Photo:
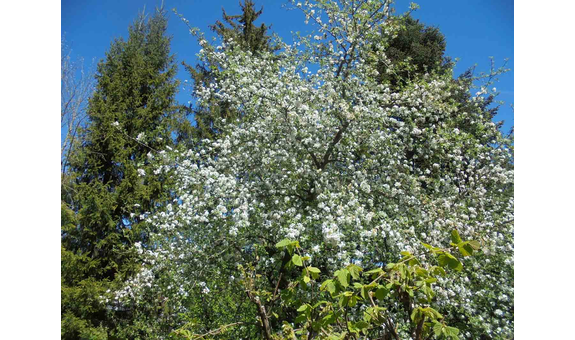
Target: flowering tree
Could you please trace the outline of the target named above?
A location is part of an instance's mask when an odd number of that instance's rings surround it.
[[[223,40],[232,40],[244,50],[256,54],[261,50],[272,51],[278,49],[271,45],[271,36],[267,35],[270,27],[263,24],[258,27],[253,23],[259,18],[264,9],[256,10],[256,5],[251,0],[246,0],[243,4],[240,2],[242,13],[238,15],[228,15],[223,9],[223,21],[218,21],[209,27]],[[205,105],[197,106],[193,111],[195,123],[194,137],[201,139],[213,139],[218,133],[216,127],[219,119],[236,119],[236,113],[231,111],[226,102],[219,101]],[[213,81],[211,73],[212,65],[201,63],[194,67],[184,62],[183,64],[189,73],[196,87],[211,83]],[[184,23],[189,24],[184,18]],[[214,126],[214,121],[216,121],[216,126]]]
[[[163,212],[148,216],[146,221],[159,230],[148,243],[136,245],[147,267],[114,296],[118,305],[149,303],[151,298],[166,301],[165,317],[182,326],[180,334],[208,336],[218,334],[240,337],[280,337],[283,322],[295,329],[303,322],[289,292],[299,295],[299,302],[317,299],[312,288],[346,268],[388,268],[390,274],[407,254],[416,257],[420,267],[427,270],[438,261],[455,269],[450,276],[433,276],[434,297],[422,304],[417,295],[407,294],[408,283],[393,297],[377,299],[371,307],[386,308],[393,323],[381,325],[385,337],[408,338],[417,333],[411,324],[425,315],[438,320],[431,308],[467,338],[513,336],[513,166],[512,141],[500,133],[482,104],[489,91],[484,87],[473,97],[464,96],[471,84],[454,81],[450,72],[429,73],[394,91],[378,76],[383,62],[386,73],[398,73],[406,63],[395,63],[386,58],[386,42],[401,28],[401,22],[390,15],[389,1],[325,1],[293,3],[318,30],[275,53],[264,51],[256,55],[237,47],[232,39],[214,48],[195,30],[202,48],[200,61],[213,66],[213,81],[196,87],[200,106],[224,100],[240,113],[236,122],[219,121],[220,139],[200,141],[194,149],[157,154],[158,171],[174,175],[178,182],[177,199]],[[344,302],[346,322],[358,321],[367,307]],[[320,331],[305,333],[308,338],[358,338],[360,333],[327,333]],[[453,263],[445,253],[443,259],[431,256],[453,245],[465,256]],[[230,310],[232,306],[242,311],[217,320],[219,325],[208,322],[213,312]],[[429,338],[458,335],[443,327],[439,333],[429,333]],[[300,264],[315,270],[302,277]],[[291,243],[299,253],[283,251]]]

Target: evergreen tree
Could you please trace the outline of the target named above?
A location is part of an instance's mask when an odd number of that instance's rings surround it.
[[[451,71],[451,67],[450,59],[444,56],[446,46],[445,37],[437,27],[427,26],[409,15],[397,19],[402,21],[402,27],[393,38],[389,40],[386,52],[386,56],[396,69],[392,74],[385,71],[390,67],[385,61],[378,61],[379,81],[389,83],[392,88],[398,88],[403,86],[415,78],[420,77],[427,73],[436,72],[443,73]]]
[[[239,46],[245,51],[249,51],[256,54],[262,51],[273,51],[279,48],[273,45],[271,38],[267,33],[271,26],[268,26],[262,23],[258,28],[254,23],[263,12],[263,7],[258,11],[256,11],[254,2],[250,0],[245,0],[243,4],[239,3],[242,13],[238,15],[228,15],[222,7],[224,24],[219,20],[214,24],[209,27],[224,41],[231,39],[237,41]],[[231,26],[227,28],[226,24]]]
[[[70,171],[63,180],[62,229],[62,298],[61,302],[62,324],[62,339],[100,338],[117,333],[118,324],[133,317],[130,310],[117,311],[100,298],[114,283],[129,276],[135,268],[135,253],[128,249],[136,242],[146,242],[143,212],[153,211],[171,199],[169,179],[148,170],[150,152],[174,146],[173,134],[186,129],[186,122],[175,102],[178,83],[174,79],[177,69],[170,51],[170,38],[166,36],[167,19],[163,10],[159,9],[150,19],[141,14],[130,28],[128,40],[117,39],[112,43],[104,61],[98,63],[96,91],[90,99],[87,113],[89,121],[80,134],[80,142],[76,144],[69,159]]]
[[[378,82],[389,85],[391,89],[398,91],[408,91],[408,86],[418,83],[423,87],[433,75],[452,75],[454,64],[449,57],[445,55],[446,43],[445,37],[437,27],[428,26],[409,15],[393,19],[401,22],[401,27],[395,35],[386,41],[385,59],[377,60]],[[475,102],[471,101],[472,96],[470,92],[474,86],[473,67],[451,81],[456,85],[449,97],[444,100],[446,105],[452,105],[457,102],[458,112],[465,112],[479,106],[483,119],[492,119],[498,112],[499,106],[495,105],[495,94],[489,94],[483,100]],[[474,119],[461,118],[456,111],[451,117],[445,116],[432,121],[419,119],[411,120],[405,117],[395,116],[394,118],[409,126],[415,126],[419,130],[431,129],[436,131],[438,126],[448,121],[452,124],[453,128],[472,135],[483,143],[488,143],[488,138],[482,129],[477,129]],[[424,169],[436,161],[422,152],[429,141],[422,138],[405,145],[405,154],[413,170]],[[492,74],[503,71],[492,69]],[[360,146],[358,154],[364,152]],[[423,183],[422,187],[427,188],[427,184]]]
[[[256,26],[255,21],[259,18],[263,11],[263,6],[258,12],[255,8],[255,4],[250,0],[246,0],[243,4],[240,2],[242,13],[238,15],[228,15],[223,8],[223,22],[218,20],[215,24],[210,26],[211,30],[215,32],[224,43],[233,39],[242,50],[257,54],[263,51],[275,51],[279,48],[273,44],[272,39],[268,32],[271,26],[263,24]],[[194,108],[193,112],[195,116],[196,126],[196,138],[201,139],[207,138],[211,140],[218,132],[217,125],[222,118],[231,121],[240,118],[237,112],[231,109],[229,104],[224,101],[212,102],[211,105]],[[218,66],[203,63],[197,64],[195,68],[184,62],[183,64],[190,74],[194,82],[194,87],[205,86],[213,82],[213,68]]]

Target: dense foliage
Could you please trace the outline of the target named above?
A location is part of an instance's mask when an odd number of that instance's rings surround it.
[[[70,157],[70,170],[63,179],[62,230],[62,338],[315,339],[504,339],[513,338],[513,140],[493,124],[495,91],[488,86],[503,69],[492,68],[482,87],[472,93],[477,78],[469,71],[454,80],[453,65],[444,55],[446,41],[438,29],[426,27],[409,15],[394,15],[389,0],[343,1],[291,1],[316,31],[289,44],[267,34],[269,26],[254,24],[261,13],[250,0],[241,5],[242,15],[224,17],[212,27],[220,39],[209,43],[198,29],[190,29],[202,48],[196,67],[185,66],[193,77],[195,126],[192,130],[175,103],[174,59],[170,55],[165,16],[161,11],[149,20],[138,19],[131,28],[128,41],[116,40],[98,70],[98,83],[88,109],[89,121]]]
[[[199,105],[207,107],[223,100],[243,117],[241,122],[220,120],[220,138],[198,142],[195,147],[168,154],[158,160],[158,169],[178,182],[176,198],[167,210],[149,216],[146,221],[158,229],[150,242],[136,244],[146,268],[115,295],[119,306],[147,301],[153,295],[166,297],[165,317],[183,326],[178,333],[192,337],[218,328],[220,336],[232,338],[291,337],[282,324],[301,330],[305,321],[297,317],[301,305],[290,304],[289,291],[311,306],[315,304],[314,287],[352,265],[369,269],[401,261],[401,254],[414,254],[425,271],[436,261],[425,246],[443,250],[453,243],[466,250],[450,236],[454,230],[482,251],[462,260],[464,265],[447,277],[434,277],[434,297],[417,310],[418,296],[399,294],[379,300],[374,307],[385,308],[395,326],[376,330],[389,337],[407,338],[417,333],[409,320],[423,320],[412,311],[426,309],[430,323],[440,318],[467,338],[513,336],[513,169],[512,142],[498,131],[483,103],[487,88],[469,97],[470,82],[453,81],[451,72],[433,72],[402,80],[406,83],[399,87],[379,77],[382,62],[387,65],[385,73],[396,74],[405,69],[405,61],[393,61],[385,55],[389,43],[404,27],[406,20],[391,19],[387,3],[378,1],[348,2],[319,1],[315,3],[295,4],[318,29],[317,34],[302,38],[292,46],[280,42],[280,52],[262,51],[256,54],[244,50],[233,38],[213,47],[195,30],[202,48],[200,61],[213,66],[210,84],[196,84]],[[357,338],[359,333],[315,326],[307,337]],[[364,313],[360,305],[340,304],[348,322],[358,322]],[[298,241],[299,259],[275,247],[285,238]],[[301,276],[302,257],[318,270],[293,289],[293,285]],[[233,303],[241,313],[225,313],[214,322],[213,317]],[[450,329],[436,336],[452,336],[456,331]],[[451,259],[446,255],[438,262],[449,265]],[[421,327],[434,327],[423,322]]]
[[[145,213],[155,209],[171,198],[170,179],[155,172],[149,165],[149,153],[175,146],[171,135],[190,123],[180,116],[174,100],[176,89],[174,57],[170,55],[170,39],[165,36],[167,22],[163,12],[158,12],[147,21],[142,14],[130,28],[128,40],[118,39],[112,43],[104,61],[99,62],[96,77],[96,89],[89,101],[86,126],[81,129],[67,161],[69,169],[63,178],[62,189],[62,337],[67,339],[103,337],[117,328],[118,324],[131,319],[130,315],[118,312],[111,316],[112,310],[100,301],[100,296],[130,275],[139,265],[131,248],[135,242],[146,241],[146,234],[140,227]]]
[[[261,24],[258,28],[255,23],[262,13],[263,9],[256,11],[255,5],[252,1],[248,0],[243,3],[239,2],[242,10],[241,15],[228,15],[223,9],[223,18],[224,22],[218,21],[210,27],[218,36],[223,41],[234,40],[241,50],[257,54],[261,51],[274,51],[279,48],[273,45],[271,38],[268,34],[269,25]],[[194,140],[213,139],[219,132],[219,123],[223,118],[232,121],[241,117],[241,112],[234,110],[227,101],[220,99],[214,99],[215,101],[209,105],[196,105],[193,110],[195,123],[194,136]],[[203,86],[207,86],[214,81],[214,71],[219,65],[203,61],[193,67],[185,62],[183,64],[191,76],[195,90]],[[183,20],[188,24],[187,20]]]
[[[386,56],[390,62],[396,66],[396,71],[392,73],[386,72],[388,66],[384,60],[379,60],[377,68],[381,82],[387,82],[391,88],[399,88],[408,84],[416,78],[423,76],[428,73],[439,72],[451,72],[451,67],[450,60],[444,54],[446,45],[445,38],[438,28],[432,27],[428,27],[408,15],[397,20],[402,20],[400,28],[389,40],[386,50]]]

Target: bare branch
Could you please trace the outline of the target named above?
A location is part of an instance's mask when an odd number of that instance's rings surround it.
[[[86,112],[88,100],[92,93],[94,88],[93,68],[91,67],[86,71],[84,67],[83,59],[72,60],[71,49],[62,38],[61,49],[61,119],[62,133],[61,156],[61,171],[64,173],[68,165],[72,147],[76,140],[79,130],[86,119]]]

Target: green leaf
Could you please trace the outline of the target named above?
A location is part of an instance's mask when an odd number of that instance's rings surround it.
[[[447,253],[442,253],[438,255],[437,259],[440,266],[445,267],[448,265],[449,258],[448,257],[446,254]]]
[[[411,316],[410,317],[413,322],[416,323],[421,319],[422,315],[421,307],[417,307],[419,308],[415,308],[411,314]]]
[[[322,323],[325,325],[328,325],[333,323],[336,322],[336,317],[334,313],[332,312],[326,316],[322,319]]]
[[[303,266],[302,260],[300,256],[298,254],[294,254],[292,257],[292,262],[297,266],[301,266],[299,267]]]
[[[294,321],[296,323],[302,323],[306,321],[307,320],[307,316],[305,314],[301,314],[297,316]]]
[[[331,293],[329,294],[333,294],[337,292],[336,287],[333,281],[330,281],[327,285],[327,290]]]
[[[405,278],[407,277],[407,266],[405,264],[401,263],[397,265],[396,270],[397,268],[399,275],[400,273],[400,277]]]
[[[446,252],[444,252],[438,256],[438,261],[440,265],[444,267],[448,266],[448,267],[457,271],[461,271],[463,267],[461,263],[452,255]]]
[[[350,307],[354,307],[357,304],[358,298],[356,295],[354,295],[349,298],[348,306]]]
[[[420,267],[416,267],[418,268],[415,268],[415,272],[417,276],[423,277],[427,277],[428,276],[428,272],[427,270]]]
[[[449,266],[450,268],[455,270],[459,272],[460,271],[464,268],[463,267],[462,263],[458,260],[456,258],[452,257],[451,259],[450,257]]]
[[[412,267],[419,264],[420,263],[419,260],[414,257],[412,258],[408,261],[409,266],[413,266]]]
[[[459,244],[458,243],[458,248],[462,256],[466,257],[467,256],[471,256],[473,253],[473,249],[469,244],[469,242],[463,242]]]
[[[353,279],[358,280],[359,278],[359,274],[363,269],[360,267],[354,264],[351,264],[347,266],[347,268],[349,271],[349,272],[353,278]]]
[[[433,327],[433,331],[434,331],[436,337],[440,337],[440,336],[442,333],[443,325],[441,323],[437,322],[435,322]]]
[[[310,280],[311,280],[309,276],[303,276],[303,280],[306,284],[310,282]]]
[[[471,240],[470,242],[469,240],[469,245],[475,250],[479,250],[480,248],[480,244],[479,242],[475,240]]]
[[[378,300],[382,300],[388,295],[389,291],[388,289],[382,286],[379,287],[381,288],[379,288],[375,291],[375,295]]]
[[[365,273],[365,274],[370,275],[374,274],[378,274],[384,271],[383,270],[382,268],[376,268],[371,270],[370,270],[366,272]]]
[[[312,273],[317,273],[317,274],[321,273],[321,270],[315,267],[311,267],[311,266],[306,268]]]
[[[451,241],[456,244],[458,244],[462,242],[462,240],[457,230],[452,230],[451,235]]]
[[[366,311],[365,310],[363,314],[363,318],[366,322],[370,322],[372,318],[372,315],[370,314]]]
[[[431,270],[434,275],[440,275],[440,276],[444,277],[446,276],[446,272],[445,271],[442,267],[434,266],[433,266]]]
[[[321,271],[317,268],[313,267],[306,267],[308,268],[304,268],[302,271],[304,275],[308,275],[312,277],[314,279],[318,279]]]
[[[311,326],[314,331],[319,331],[321,329],[322,325],[320,321],[317,320],[312,322]]]
[[[339,281],[343,287],[348,287],[349,285],[349,276],[350,274],[348,270],[346,269],[342,269],[337,271],[336,271],[335,275],[336,274]]]
[[[292,241],[288,239],[285,239],[281,241],[276,244],[276,248],[278,248],[280,249],[289,245],[293,242]]]
[[[421,310],[426,315],[431,319],[439,319],[443,318],[442,314],[441,314],[436,310],[430,307],[427,307]]]
[[[425,243],[421,242],[423,246],[432,251],[438,250],[437,249],[437,248]]]
[[[340,307],[344,307],[348,305],[349,297],[344,295],[342,295],[339,301],[339,305]]]
[[[326,290],[330,293],[333,294],[336,292],[336,288],[334,283],[333,280],[329,279],[325,281],[324,281],[320,287],[321,290]]]
[[[311,307],[311,306],[307,304],[304,304],[298,308],[297,311],[299,312],[303,312],[307,310],[307,309]]]
[[[445,329],[445,334],[453,339],[458,339],[459,329],[452,327],[446,326]]]
[[[434,294],[432,289],[428,286],[424,286],[422,289],[423,293],[426,294],[428,300],[430,300],[436,294]]]

